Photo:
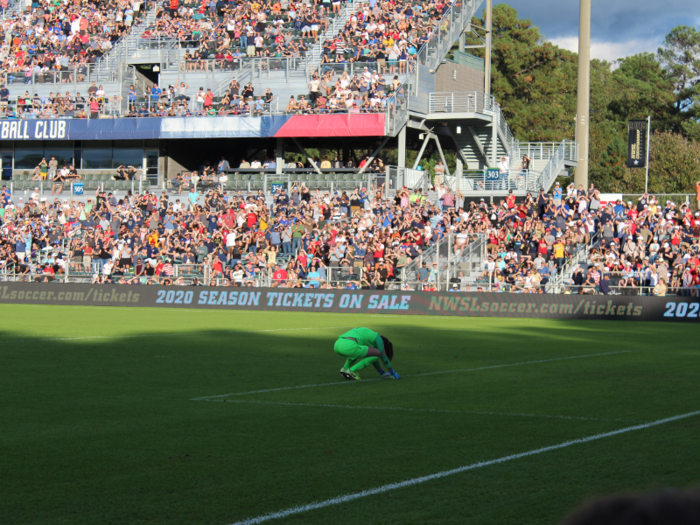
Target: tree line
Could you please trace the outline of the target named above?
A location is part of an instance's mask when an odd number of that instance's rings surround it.
[[[695,182],[700,180],[700,30],[686,26],[678,26],[669,33],[657,53],[641,53],[612,62],[594,59],[591,63],[589,180],[604,192],[637,193],[644,190],[644,169],[627,169],[627,122],[631,119],[644,119],[650,114],[652,122],[652,134],[650,152],[650,191],[657,193],[695,193]],[[559,141],[565,138],[574,139],[575,129],[577,85],[577,54],[554,45],[546,40],[538,28],[530,20],[520,19],[514,7],[502,4],[493,9],[492,93],[499,102],[513,132],[520,141]],[[483,57],[483,49],[472,49],[473,54]],[[473,24],[484,27],[484,20],[473,19]]]

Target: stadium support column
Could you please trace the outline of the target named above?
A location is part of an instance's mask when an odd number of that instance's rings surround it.
[[[579,156],[574,178],[575,184],[588,188],[589,131],[590,76],[590,37],[591,15],[591,0],[580,0],[579,50],[578,61],[577,117],[576,122],[576,140],[579,146]]]
[[[406,168],[406,140],[407,126],[404,126],[399,133],[397,137],[398,143],[398,155],[397,164],[399,168]]]
[[[488,167],[494,168],[498,166],[497,161],[498,134],[497,131],[497,115],[495,111],[492,113],[491,132],[490,157],[490,166]]]
[[[492,0],[487,0],[486,5],[486,29],[485,54],[484,87],[484,94],[491,95],[491,66],[492,44]]]
[[[282,174],[283,172],[285,162],[284,155],[284,138],[277,137],[276,142],[276,156],[275,160],[276,168],[276,174]]]
[[[431,137],[431,133],[430,132],[423,134],[421,134],[419,138],[423,140],[423,143],[419,151],[412,169],[417,169],[423,154],[429,141]]]
[[[302,155],[306,157],[308,161],[312,166],[315,172],[322,175],[324,173],[320,169],[317,164],[312,157],[307,152],[296,138],[293,138],[293,140],[296,145],[298,149],[302,154]]]
[[[439,138],[437,135],[433,135],[439,154],[444,166],[445,172],[445,174],[449,177],[452,175],[449,170],[449,168],[445,157],[440,143]]]

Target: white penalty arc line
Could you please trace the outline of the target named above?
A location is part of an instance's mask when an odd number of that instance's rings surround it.
[[[582,355],[531,361],[498,365],[494,365],[468,369],[462,369],[448,370],[415,374],[409,374],[401,377],[418,377],[442,374],[469,372],[518,366],[584,358],[628,353],[633,352],[630,350]],[[319,387],[340,385],[357,384],[357,382],[339,381],[325,383],[274,388],[243,392],[231,393],[221,395],[207,396],[192,398],[191,401],[198,401],[236,396],[300,389]],[[363,380],[362,383],[385,380],[381,378]]]
[[[228,402],[234,404],[247,404],[276,405],[296,407],[334,408],[364,410],[397,411],[432,413],[465,414],[474,415],[485,415],[511,417],[538,418],[593,421],[610,422],[639,422],[639,420],[621,419],[612,419],[555,415],[513,413],[478,411],[448,410],[399,407],[359,406],[328,404],[298,403],[288,402],[271,402],[252,400],[236,400],[216,399],[206,401],[213,402]]]
[[[255,517],[235,522],[230,525],[253,525],[264,522],[331,506],[345,503],[366,497],[419,484],[457,474],[477,469],[573,446],[599,440],[634,431],[641,430],[700,415],[700,410],[684,414],[604,433],[599,434],[525,452],[502,457],[497,459],[475,463],[461,467],[382,486],[313,503]]]
[[[290,331],[313,330],[338,329],[347,328],[350,326],[335,326],[333,327],[308,327],[300,328],[278,329],[254,330],[250,331],[244,330],[221,330],[200,332],[196,331],[175,333],[139,334],[122,336],[116,334],[114,335],[63,337],[23,339],[14,339],[0,340],[0,343],[14,343],[52,341],[63,341],[86,340],[119,338],[117,339],[132,338],[167,337],[197,334],[209,334],[232,333],[241,334],[250,333],[271,332]]]

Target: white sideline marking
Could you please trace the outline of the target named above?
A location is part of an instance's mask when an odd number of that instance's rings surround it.
[[[469,369],[461,369],[403,375],[402,377],[417,377],[451,373],[476,371],[509,367],[558,361],[619,354],[628,353],[633,352],[630,350],[625,351],[621,351],[573,356],[523,362],[499,365],[494,365]],[[289,390],[328,386],[338,385],[357,384],[356,382],[340,381],[325,383],[274,388],[244,392],[232,393],[220,395],[198,397],[190,400],[196,401],[234,396]],[[364,380],[361,382],[382,381],[382,378]]]
[[[14,343],[29,342],[52,341],[93,340],[91,339],[132,338],[165,337],[174,336],[191,335],[195,333],[202,334],[218,334],[223,332],[236,333],[242,332],[249,333],[289,331],[312,330],[334,329],[347,328],[350,326],[337,326],[335,327],[310,327],[300,328],[278,329],[255,330],[251,331],[241,330],[223,330],[199,332],[193,331],[189,332],[175,333],[142,334],[121,336],[117,334],[106,336],[87,336],[44,338],[24,339],[16,339],[0,340],[0,343]]]
[[[599,434],[525,452],[511,455],[492,460],[480,462],[433,474],[409,479],[401,482],[389,484],[355,493],[340,496],[322,501],[267,514],[258,517],[242,520],[230,525],[253,525],[274,519],[286,517],[297,514],[344,503],[393,490],[399,489],[472,470],[502,463],[555,450],[566,448],[578,444],[582,444],[634,431],[648,428],[700,415],[700,411],[688,413],[621,429]]]
[[[308,407],[331,408],[357,409],[418,412],[460,414],[485,415],[542,418],[556,419],[575,420],[597,421],[610,422],[616,421],[623,422],[639,422],[638,420],[620,419],[612,419],[585,417],[550,415],[494,412],[451,410],[398,407],[358,406],[345,405],[323,404],[303,403],[281,402],[271,402],[251,400],[230,400],[229,403],[293,406]],[[227,400],[206,400],[210,402],[224,402]]]

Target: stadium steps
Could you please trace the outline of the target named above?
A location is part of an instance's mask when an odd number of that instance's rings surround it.
[[[100,58],[84,82],[58,83],[37,83],[33,84],[15,83],[7,85],[11,92],[11,98],[19,95],[25,91],[29,91],[31,95],[36,94],[40,97],[44,98],[53,93],[69,91],[73,97],[78,92],[85,96],[93,81],[104,88],[107,96],[120,95],[119,68],[126,68],[128,53],[137,43],[148,25],[155,24],[155,9],[148,11],[145,17],[140,18],[141,22],[134,27],[129,35],[117,43],[111,51]],[[13,5],[25,7],[29,5],[29,0],[19,0]],[[125,99],[128,90],[122,94]]]
[[[15,0],[9,2],[7,7],[4,9],[0,15],[0,20],[4,20],[6,18],[10,18],[17,13],[25,12],[27,7],[31,5],[31,0]]]
[[[464,170],[482,170],[488,167],[497,167],[499,158],[504,155],[509,155],[499,135],[497,137],[496,151],[497,153],[497,161],[496,166],[491,166],[491,160],[490,155],[492,140],[491,128],[486,126],[472,126],[462,130],[461,134],[455,135],[457,143],[469,164]]]
[[[144,31],[150,26],[154,26],[156,21],[156,11],[154,6],[151,10],[147,11],[146,16],[139,18],[140,22],[134,26],[129,34],[124,38],[116,43],[111,51],[103,56],[97,63],[96,72],[96,79],[104,78],[103,82],[107,80],[117,80],[119,75],[119,71],[127,66],[134,55],[138,52]]]
[[[324,41],[332,39],[342,31],[346,23],[355,11],[357,11],[361,4],[353,2],[344,3],[339,15],[332,19],[327,30],[319,36],[319,42],[308,50],[305,71],[317,71],[321,63],[323,50],[322,46]]]

